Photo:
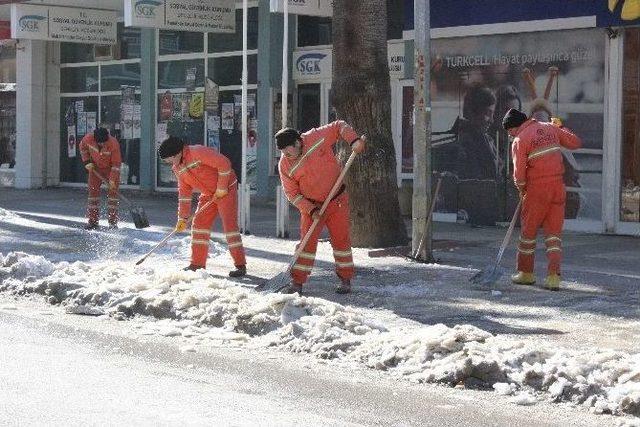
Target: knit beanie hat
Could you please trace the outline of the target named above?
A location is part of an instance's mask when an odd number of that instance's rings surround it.
[[[108,130],[102,127],[98,127],[93,131],[94,140],[99,143],[105,143],[109,138],[109,134]]]
[[[502,124],[505,130],[508,130],[512,128],[516,128],[522,125],[527,119],[527,115],[518,110],[512,107],[505,115],[502,121]]]
[[[181,152],[184,146],[184,141],[177,137],[170,137],[163,141],[158,149],[159,158],[163,159],[174,156]]]

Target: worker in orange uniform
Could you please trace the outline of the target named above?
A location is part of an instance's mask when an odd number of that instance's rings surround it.
[[[279,172],[286,197],[301,212],[301,238],[305,236],[315,219],[319,217],[319,211],[341,172],[341,168],[334,154],[333,147],[338,141],[343,140],[350,144],[353,151],[360,153],[365,149],[365,138],[360,136],[344,121],[339,120],[329,124],[303,133],[291,128],[285,128],[277,132],[275,136],[277,147],[283,154],[279,162]],[[350,293],[354,267],[351,248],[349,213],[349,198],[343,184],[329,204],[307,244],[291,269],[291,284],[282,292],[301,294],[303,285],[307,280],[313,266],[317,247],[318,239],[324,225],[328,228],[338,275],[341,281],[335,292],[342,294]]]
[[[99,224],[100,189],[103,182],[94,171],[109,182],[104,183],[108,186],[108,222],[110,228],[117,228],[118,220],[118,205],[119,199],[118,192],[120,179],[121,156],[119,142],[103,127],[98,127],[93,132],[84,136],[79,146],[81,158],[88,173],[88,196],[87,213],[88,223],[84,228],[88,230],[97,229]]]
[[[511,109],[505,115],[502,122],[509,135],[515,138],[512,145],[513,163],[513,177],[523,202],[521,216],[521,234],[518,247],[517,264],[517,273],[512,276],[512,281],[517,284],[530,285],[535,284],[534,267],[534,259],[537,231],[541,226],[544,230],[546,250],[548,261],[548,274],[543,287],[550,290],[560,290],[560,267],[562,256],[561,234],[564,220],[566,192],[563,180],[564,169],[561,149],[565,148],[573,150],[581,147],[581,142],[579,138],[563,126],[559,119],[553,118],[551,123],[540,122],[532,118],[528,120],[526,115],[517,109]]]
[[[181,138],[171,137],[162,142],[158,150],[160,158],[171,165],[178,180],[179,190],[178,218],[175,228],[176,232],[184,232],[187,228],[187,222],[191,212],[192,194],[194,190],[201,192],[197,209],[198,214],[194,217],[192,227],[192,247],[191,264],[184,269],[193,271],[205,268],[208,254],[211,228],[216,217],[220,213],[224,234],[236,269],[229,272],[229,277],[241,277],[246,275],[246,260],[240,232],[237,225],[238,207],[237,196],[238,182],[229,159],[211,148],[198,145],[187,146]],[[216,201],[200,213],[199,209],[213,198]]]

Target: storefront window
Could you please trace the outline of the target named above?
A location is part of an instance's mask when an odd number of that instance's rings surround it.
[[[128,64],[106,65],[101,67],[101,91],[113,91],[120,90],[122,86],[140,86],[140,63],[130,63]]]
[[[139,112],[135,112],[136,106],[140,105],[140,95],[134,95],[134,105],[129,108],[123,105],[122,100],[122,96],[105,96],[101,97],[101,121],[113,136],[119,141],[122,160],[120,183],[124,184],[139,185],[140,147],[140,134],[141,128]],[[134,111],[130,111],[132,107]]]
[[[118,42],[115,46],[64,42],[60,43],[61,63],[93,62],[97,60],[109,60],[132,59],[140,58],[141,36],[140,29],[132,27],[125,27],[123,23],[117,23]]]
[[[141,48],[141,31],[139,28],[131,27],[125,27],[123,23],[118,23],[119,55],[119,59],[135,59],[140,58]]]
[[[95,92],[99,90],[98,83],[98,68],[96,65],[91,67],[64,67],[60,69],[61,85],[61,93],[67,93],[90,92]]]
[[[166,30],[161,30],[159,36],[159,51],[160,55],[170,55],[192,53],[200,53],[204,52],[204,35],[200,32],[190,32]]]
[[[242,39],[242,9],[236,9],[236,32],[232,34],[219,33],[208,33],[208,47],[209,53],[213,53],[235,51],[241,51],[243,46]],[[257,49],[258,39],[258,8],[250,8],[248,11],[248,49]]]
[[[95,60],[94,53],[94,45],[90,44],[61,42],[60,47],[61,63],[93,62]]]
[[[192,92],[174,93],[168,91],[158,96],[158,105],[157,144],[170,135],[182,138],[188,145],[205,145],[216,149],[229,158],[238,177],[241,173],[242,150],[241,139],[241,91],[223,91],[219,93],[218,106],[207,111],[202,103],[203,92]],[[256,96],[255,91],[249,91],[248,106],[248,168],[248,178],[254,187],[255,177],[257,153],[257,129]],[[158,186],[168,188],[177,187],[176,179],[169,166],[158,160]]]
[[[501,119],[508,108],[520,106],[528,115],[535,114],[540,120],[548,120],[550,115],[557,116],[583,140],[582,150],[563,152],[567,198],[565,219],[600,220],[602,211],[602,168],[604,89],[604,38],[600,29],[529,33],[433,40],[432,77],[432,166],[434,171],[447,172],[436,208],[440,212],[457,213],[459,218],[478,225],[488,225],[509,219],[517,203],[517,195],[511,180],[510,144],[501,126]],[[403,90],[403,129],[402,172],[411,171],[413,151],[410,147],[413,97],[411,86]],[[556,43],[561,37],[563,44]]]
[[[82,138],[95,127],[97,122],[98,100],[97,96],[89,97],[62,97],[60,106],[61,116],[60,130],[61,138],[60,161],[60,178],[62,182],[79,183],[84,183],[87,179],[86,171],[82,163],[78,146]]]
[[[16,140],[16,52],[15,47],[9,46],[4,46],[0,51],[0,167],[7,167],[11,169],[15,168]]]
[[[191,88],[192,91],[195,87],[204,87],[204,60],[179,60],[177,61],[163,61],[158,63],[158,89]]]
[[[635,28],[625,29],[624,40],[624,63],[623,86],[623,125],[621,171],[620,220],[626,222],[640,222],[640,30]]]
[[[225,57],[209,58],[209,77],[213,79],[219,86],[241,85],[242,69],[242,56],[231,56],[229,57]],[[257,55],[248,55],[248,76],[249,84],[257,84]]]
[[[332,19],[329,17],[319,17],[298,15],[297,19],[298,21],[298,46],[301,47],[307,46],[326,45],[332,44]]]

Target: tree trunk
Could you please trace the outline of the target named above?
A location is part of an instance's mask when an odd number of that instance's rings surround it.
[[[400,214],[396,172],[396,159],[391,130],[391,110],[390,81],[387,60],[387,21],[386,0],[333,0],[333,62],[332,101],[338,116],[352,126],[358,133],[367,135],[368,141],[366,152],[357,157],[350,170],[346,179],[350,197],[353,247],[387,247],[405,244],[408,240],[403,220]],[[343,149],[339,156],[344,162],[348,150]]]

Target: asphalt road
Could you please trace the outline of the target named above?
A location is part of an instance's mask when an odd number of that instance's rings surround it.
[[[437,386],[414,385],[370,371],[347,370],[301,356],[225,348],[214,349],[206,353],[181,353],[175,339],[154,337],[142,340],[125,335],[126,325],[109,319],[76,317],[48,310],[3,305],[0,297],[0,425],[306,425],[328,425],[539,426],[565,425],[580,426],[615,425],[612,417],[592,415],[583,410],[545,403],[532,406],[517,406],[496,393],[454,389]]]

